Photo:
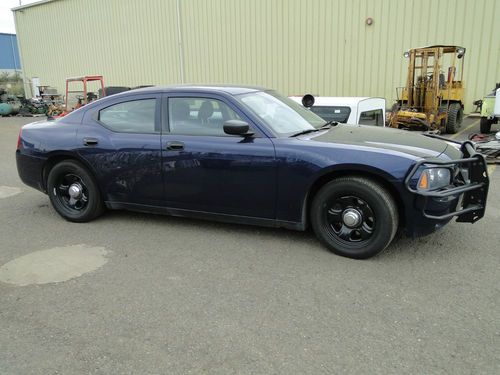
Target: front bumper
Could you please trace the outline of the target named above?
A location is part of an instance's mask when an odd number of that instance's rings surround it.
[[[456,216],[458,222],[468,222],[473,223],[482,218],[485,212],[489,181],[486,162],[484,158],[481,154],[477,153],[472,142],[468,141],[461,144],[461,150],[465,158],[447,161],[425,160],[417,162],[410,172],[405,180],[405,187],[412,193],[417,194],[419,203],[418,207],[421,211],[423,216],[428,219],[441,221],[448,220]],[[417,175],[424,166],[434,166],[454,168],[457,167],[467,170],[468,177],[466,181],[461,181],[449,187],[435,191],[419,191],[413,185],[414,181],[419,177]]]

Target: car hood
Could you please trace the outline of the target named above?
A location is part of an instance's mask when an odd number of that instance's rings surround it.
[[[448,145],[445,141],[435,139],[407,131],[384,127],[357,125],[339,124],[325,132],[313,133],[308,135],[308,138],[313,141],[330,143],[355,145],[401,152],[422,158],[437,157],[445,151]]]

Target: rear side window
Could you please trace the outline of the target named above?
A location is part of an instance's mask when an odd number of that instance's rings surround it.
[[[378,109],[376,110],[366,111],[361,113],[360,116],[359,120],[359,124],[366,125],[384,126],[383,125],[383,111],[382,109]]]
[[[116,104],[99,111],[99,121],[104,125],[110,129],[117,132],[138,133],[159,133],[159,131],[155,125],[155,117],[156,99],[144,99],[140,100],[129,101]]]
[[[350,107],[334,106],[312,106],[310,109],[311,111],[327,121],[336,121],[342,123],[347,123],[351,111]]]

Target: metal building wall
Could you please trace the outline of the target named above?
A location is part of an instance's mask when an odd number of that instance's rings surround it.
[[[395,98],[395,88],[404,84],[407,62],[401,55],[408,48],[432,44],[457,44],[467,47],[465,70],[467,112],[473,109],[472,101],[484,95],[500,78],[500,1],[493,0],[196,0],[56,0],[35,6],[23,8],[15,12],[23,67],[27,77],[39,76],[42,82],[62,89],[65,77],[86,74],[103,74],[108,85],[168,84],[181,82],[254,84],[275,88],[286,94],[301,94],[307,92],[319,95],[344,96],[384,96],[390,101]],[[373,26],[365,23],[367,17],[374,18]]]
[[[0,33],[0,71],[13,71],[20,70],[20,61],[18,48],[16,35],[4,33]]]

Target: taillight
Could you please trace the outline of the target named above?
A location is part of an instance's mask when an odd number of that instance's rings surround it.
[[[19,132],[17,144],[17,150],[20,150],[21,148],[21,147],[22,141],[21,143],[22,128]]]

